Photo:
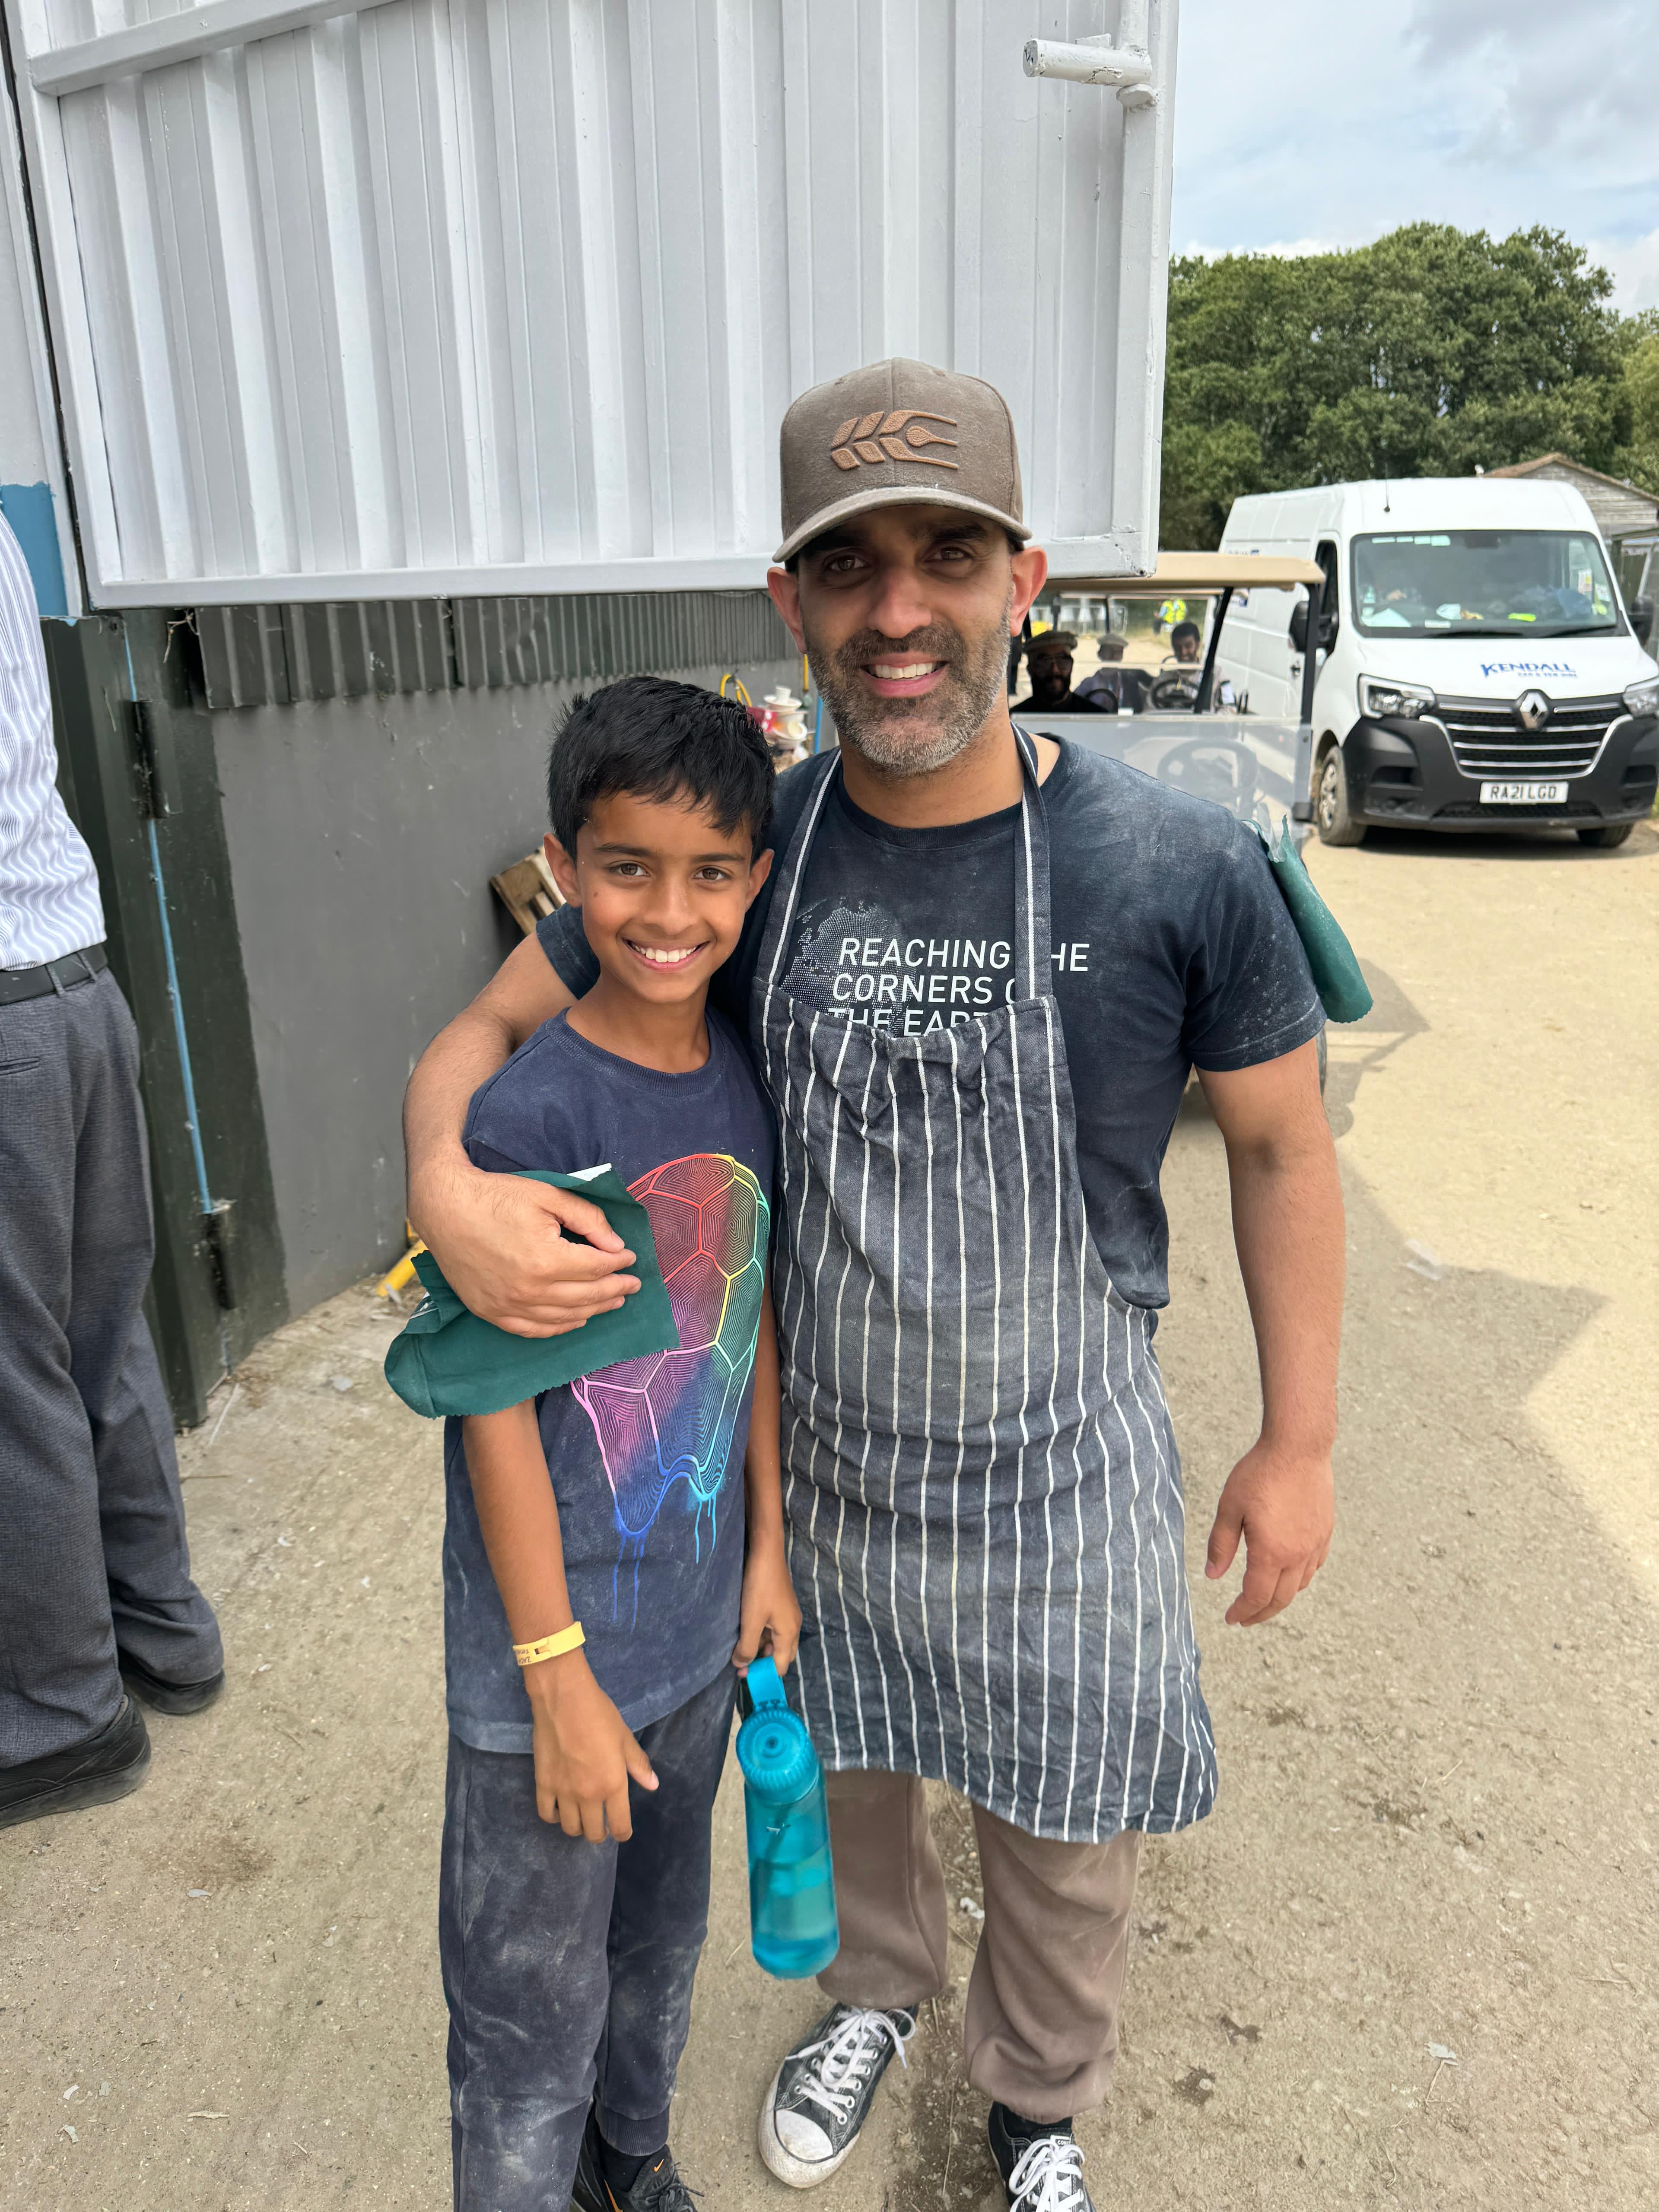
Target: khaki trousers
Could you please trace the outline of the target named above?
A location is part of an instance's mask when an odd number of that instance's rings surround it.
[[[1095,2106],[1107,2093],[1116,2054],[1128,1926],[1142,1838],[1133,1831],[1097,1844],[1036,1838],[974,1805],[985,1917],[966,1997],[963,2035],[967,2078],[981,2094],[1031,2120],[1055,2123]],[[833,1773],[826,1778],[842,1949],[818,1981],[835,2001],[872,2008],[911,2006],[943,1993],[949,1983],[947,1905],[944,1869],[928,1825],[924,1784],[915,1776],[869,1771]]]

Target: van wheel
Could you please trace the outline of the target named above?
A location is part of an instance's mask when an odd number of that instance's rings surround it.
[[[1629,838],[1635,825],[1628,823],[1578,828],[1576,832],[1578,841],[1584,846],[1599,849],[1610,849],[1620,846]]]
[[[1365,825],[1353,821],[1349,811],[1346,779],[1340,747],[1334,743],[1322,756],[1316,780],[1314,807],[1316,825],[1320,841],[1328,846],[1352,847],[1361,844],[1365,837]]]

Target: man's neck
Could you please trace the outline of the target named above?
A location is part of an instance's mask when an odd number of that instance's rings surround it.
[[[957,754],[939,769],[916,775],[900,775],[870,763],[852,742],[843,742],[840,750],[848,797],[866,813],[896,828],[943,826],[975,820],[1015,805],[1021,797],[1023,776],[1013,728],[1005,698],[998,701],[975,738]],[[1059,757],[1059,745],[1048,738],[1036,737],[1038,781],[1045,781]]]
[[[706,992],[699,991],[693,1000],[662,1006],[641,999],[618,986],[603,973],[592,989],[568,1010],[568,1025],[585,1040],[620,1058],[659,1072],[677,1074],[695,1072],[706,1065],[709,1051],[706,1012]]]

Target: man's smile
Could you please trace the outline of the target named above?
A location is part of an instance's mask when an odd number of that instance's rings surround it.
[[[863,671],[879,696],[895,697],[918,696],[929,691],[945,672],[948,663],[934,659],[896,659],[864,661]]]

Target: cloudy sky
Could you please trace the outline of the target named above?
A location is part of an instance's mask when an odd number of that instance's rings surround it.
[[[1358,245],[1407,221],[1432,220],[1500,234],[1540,222],[1565,231],[1613,272],[1620,307],[1659,306],[1659,0],[1395,0],[1389,5],[1254,0],[1181,0],[1172,247],[1177,252]]]

